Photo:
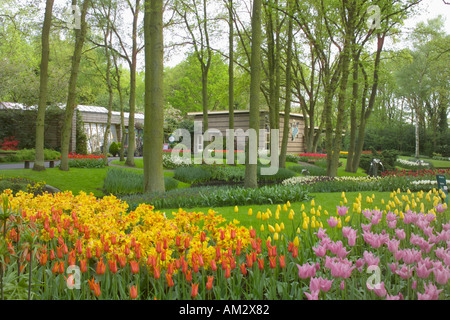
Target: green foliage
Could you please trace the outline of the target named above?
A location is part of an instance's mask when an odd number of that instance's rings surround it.
[[[104,183],[104,189],[106,194],[122,195],[137,194],[143,194],[144,178],[142,172],[132,171],[134,170],[116,169],[115,168],[108,171]],[[164,180],[166,191],[169,191],[177,188],[179,183],[177,180],[169,177],[164,177]]]
[[[200,182],[209,181],[211,178],[211,173],[206,169],[201,166],[188,166],[184,167],[179,167],[175,170],[174,174],[174,178],[183,182],[188,183],[196,183]]]
[[[301,174],[305,171],[303,170],[307,170],[304,175],[317,176],[325,176],[326,174],[326,169],[321,167],[311,166],[307,166],[295,165],[289,167],[289,170],[293,171],[299,174]]]
[[[120,142],[116,143],[114,140],[110,145],[109,150],[109,152],[111,155],[116,157],[117,156],[120,154],[121,144]]]
[[[83,155],[87,155],[88,151],[87,145],[88,139],[84,129],[84,124],[82,120],[82,116],[80,111],[76,109],[76,154]]]
[[[0,158],[0,162],[4,161],[5,162],[22,162],[26,160],[32,161],[35,160],[35,149],[21,149],[23,150],[19,150],[14,154],[8,155],[5,157]],[[44,149],[44,159],[47,160],[56,160],[60,158],[61,156],[60,152],[53,150],[48,149]]]
[[[105,160],[101,158],[97,159],[91,158],[82,159],[70,158],[68,162],[70,168],[87,168],[91,169],[98,168],[103,168],[107,165]]]
[[[147,203],[153,205],[156,209],[175,208],[213,207],[241,205],[260,204],[279,204],[288,202],[303,201],[308,199],[308,195],[302,186],[292,186],[272,185],[270,186],[264,186],[256,189],[239,187],[206,187],[178,189],[167,192],[163,194],[159,193],[154,193],[146,195],[139,195],[122,197],[130,206],[131,211],[141,203]]]

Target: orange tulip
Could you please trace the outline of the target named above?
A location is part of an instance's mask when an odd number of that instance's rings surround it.
[[[99,258],[100,258],[102,254],[101,249],[98,245],[96,248],[96,257]]]
[[[292,251],[292,257],[295,258],[298,256],[298,247],[294,246],[293,250]]]
[[[69,255],[68,260],[68,265],[71,266],[76,264],[76,260],[75,249],[72,249]]]
[[[206,287],[207,290],[211,290],[213,285],[213,281],[214,277],[212,276],[207,276],[207,280]]]
[[[155,279],[159,279],[160,277],[160,272],[159,267],[155,267],[154,270],[154,277]]]
[[[172,275],[167,273],[165,273],[165,274],[167,281],[169,287],[170,287],[174,286],[174,281],[173,283]]]
[[[255,238],[256,236],[256,230],[255,229],[251,229],[249,230],[250,236],[251,238]]]
[[[281,268],[285,268],[286,266],[285,259],[285,255],[283,255],[279,257],[279,263]]]
[[[126,266],[127,260],[125,256],[119,256],[117,260],[119,261],[119,264],[121,268],[124,268]]]
[[[230,257],[229,259],[230,265],[230,267],[233,271],[236,267],[236,262],[234,257]]]
[[[106,264],[103,263],[103,258],[100,258],[100,259],[97,263],[96,273],[99,275],[103,275],[105,273],[106,269]]]
[[[47,261],[48,254],[41,254],[39,258],[39,262],[41,266],[42,266],[46,265]]]
[[[65,271],[65,262],[63,261],[62,260],[59,264],[59,266],[58,273],[63,274]]]
[[[249,268],[252,268],[253,264],[253,259],[251,254],[246,254],[246,258],[247,264]]]
[[[244,276],[247,275],[248,272],[246,268],[245,263],[243,263],[238,266],[240,266],[241,272]]]
[[[99,283],[95,283],[94,286],[94,293],[96,297],[97,297],[101,295],[101,292]]]
[[[88,279],[89,286],[90,290],[94,290],[95,280],[95,278],[93,278],[90,280]]]
[[[231,274],[231,270],[228,266],[225,270],[225,277],[226,279],[230,278]]]
[[[162,246],[161,242],[158,242],[156,245],[156,251],[157,253],[161,253],[162,251]]]
[[[129,286],[130,292],[130,298],[132,299],[136,299],[138,294],[137,291],[137,286]]]
[[[264,258],[257,258],[258,262],[258,266],[260,270],[264,269]]]
[[[192,280],[192,274],[190,268],[189,270],[185,272],[185,277],[187,282],[191,282]]]
[[[115,259],[113,260],[108,260],[109,268],[109,269],[113,274],[117,273],[118,269],[117,268],[117,263]]]
[[[192,270],[193,268],[194,273],[198,273],[199,271],[199,267],[197,261],[193,261]]]
[[[63,257],[62,250],[62,246],[60,246],[55,249],[57,249],[57,253],[56,255],[58,259],[62,259]]]
[[[83,259],[85,260],[80,260],[80,270],[82,273],[86,273],[87,271],[87,259]]]
[[[230,234],[231,239],[235,239],[236,235],[236,230],[235,229],[231,229]]]
[[[211,263],[210,261],[212,271],[216,271],[217,270],[217,266],[215,260],[211,260]]]
[[[197,284],[192,283],[191,286],[191,297],[194,298],[198,295],[198,284],[199,286],[198,282]]]
[[[134,275],[135,274],[139,273],[139,262],[132,260],[134,261],[130,261],[131,271]]]
[[[201,232],[200,237],[201,242],[207,241],[206,240],[206,232],[202,231],[204,232]]]
[[[75,247],[77,251],[78,254],[82,254],[82,246],[81,239],[77,239]]]
[[[276,267],[276,257],[270,256],[269,259],[269,265],[271,269],[272,267],[272,269]]]
[[[92,257],[91,249],[92,248],[88,247],[86,249],[86,257],[87,259],[91,259]]]
[[[59,263],[57,260],[54,265],[53,264],[52,273],[54,273],[54,274],[58,272],[59,267]]]
[[[125,244],[124,253],[127,257],[130,253],[130,250],[127,244],[126,246]]]

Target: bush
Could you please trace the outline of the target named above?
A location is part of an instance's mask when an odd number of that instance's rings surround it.
[[[280,182],[291,177],[296,176],[296,173],[288,169],[283,168],[279,168],[276,174],[272,175],[261,175],[261,166],[258,166],[257,173],[257,177],[258,181],[280,181]]]
[[[123,195],[137,194],[141,194],[145,191],[143,189],[144,183],[144,177],[142,172],[135,171],[122,169],[110,169],[104,181],[104,189],[106,194]],[[167,192],[168,191],[178,188],[179,181],[169,177],[164,177],[165,188]]]
[[[119,155],[120,154],[121,144],[120,142],[116,143],[114,140],[110,145],[109,149],[109,153],[113,156],[115,157]]]

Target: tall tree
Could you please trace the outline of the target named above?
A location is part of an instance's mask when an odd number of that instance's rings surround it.
[[[61,149],[61,159],[60,170],[65,171],[69,171],[69,164],[68,166],[69,159],[70,141],[72,130],[72,124],[74,112],[77,105],[76,101],[77,97],[77,81],[82,53],[87,31],[86,17],[90,1],[91,0],[84,0],[81,11],[81,28],[74,31],[76,36],[74,52],[72,58],[72,64],[68,92],[62,136]],[[77,0],[73,0],[71,4],[76,5]]]
[[[292,67],[293,35],[293,20],[288,15],[288,38],[286,52],[286,90],[286,95],[284,111],[284,116],[283,133],[281,146],[280,157],[279,163],[280,167],[285,168],[287,148],[289,135],[290,116],[291,108],[292,84],[292,76],[291,72]],[[289,0],[288,2],[288,12],[289,10]]]
[[[40,90],[36,126],[36,134],[35,157],[35,161],[33,169],[35,171],[45,171],[44,153],[45,117],[47,103],[48,87],[48,67],[50,50],[49,47],[49,40],[54,0],[47,0],[46,3],[45,17],[42,32],[42,52],[40,70]]]
[[[251,66],[250,102],[249,118],[249,129],[256,133],[256,138],[252,141],[250,135],[248,141],[257,144],[259,135],[260,114],[259,107],[259,100],[261,80],[261,9],[262,11],[261,0],[253,0],[252,23]],[[253,160],[257,154],[258,146],[252,146],[250,142],[246,149],[246,158],[245,171],[244,186],[248,188],[257,188],[257,164],[250,161],[253,157]]]
[[[163,39],[163,0],[146,0],[145,5],[144,25],[145,43],[145,109],[144,132],[144,192],[165,192],[164,179],[164,174],[162,161],[163,157],[163,145],[164,133],[163,129],[164,119],[163,75],[164,44]]]

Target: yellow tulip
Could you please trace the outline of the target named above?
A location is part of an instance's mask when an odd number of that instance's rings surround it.
[[[280,227],[281,230],[284,230],[285,228],[285,226],[283,222],[281,222]]]
[[[311,202],[311,206],[313,206],[314,208],[315,204],[314,198]]]
[[[344,199],[345,197],[345,192],[342,192],[341,197],[342,198]]]
[[[275,229],[272,225],[269,224],[268,226],[268,230],[272,233],[275,233],[276,230]]]
[[[253,216],[252,215],[253,211],[252,213],[252,208],[249,208],[248,213],[249,216]]]
[[[296,233],[299,234],[300,234],[300,228],[297,228]]]
[[[281,206],[279,205],[277,205],[277,211],[280,211],[281,210]]]
[[[315,221],[311,221],[311,228],[315,228]]]
[[[351,216],[349,215],[345,218],[345,221],[347,224],[350,220]]]
[[[299,238],[296,236],[293,241],[293,245],[296,247],[300,246],[299,245]]]
[[[303,211],[305,210],[305,207],[303,203],[300,210]]]
[[[328,216],[328,211],[326,210],[325,209],[324,214]]]
[[[279,234],[276,232],[274,235],[274,240],[277,241],[279,240]]]
[[[291,209],[289,213],[289,220],[293,220],[294,218],[294,214],[295,214],[293,210]]]
[[[238,206],[235,206],[234,211],[236,213],[238,213]]]
[[[259,219],[261,219],[261,211],[258,211],[256,218]]]
[[[320,204],[318,207],[318,210],[322,210],[322,206]]]
[[[305,231],[306,230],[308,229],[308,225],[305,219],[302,226],[302,227]]]
[[[275,230],[277,233],[281,232],[281,229],[279,225],[278,224],[277,222],[275,225]]]
[[[286,204],[284,204],[283,207],[283,211],[287,212],[288,211],[287,207],[288,208]]]
[[[287,207],[290,208],[291,206],[291,204],[288,200],[287,202]]]
[[[263,232],[264,232],[264,226],[265,225],[261,224],[260,231]]]
[[[312,207],[310,211],[311,215],[315,215],[316,212],[314,208],[313,209]]]

